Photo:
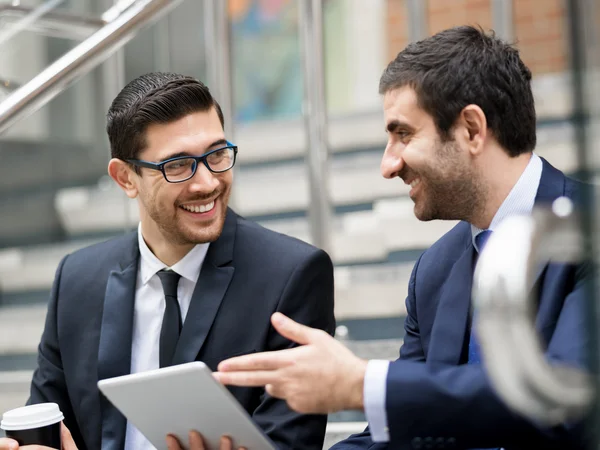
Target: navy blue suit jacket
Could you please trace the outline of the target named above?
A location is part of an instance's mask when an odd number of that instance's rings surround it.
[[[29,403],[58,402],[79,450],[106,448],[109,441],[113,444],[110,448],[123,448],[127,421],[100,393],[97,387],[98,380],[128,374],[130,370],[134,304],[139,256],[137,231],[112,240],[83,249],[65,257],[58,268],[49,303],[47,318],[38,353],[38,367],[34,373]],[[276,233],[245,220],[229,209],[221,237],[211,244],[202,267],[174,356],[175,364],[202,360],[214,371],[221,360],[237,355],[288,348],[295,345],[278,334],[270,324],[270,314],[279,311],[305,324],[333,333],[335,326],[333,311],[333,268],[331,260],[325,252],[293,238]],[[254,420],[281,449],[322,449],[326,424],[326,415],[301,415],[290,410],[284,401],[272,398],[261,388],[229,387],[232,393]]]
[[[470,225],[462,221],[419,257],[411,275],[406,303],[405,338],[398,360],[390,364],[386,388],[386,408],[390,437],[389,444],[373,444],[368,430],[333,446],[335,450],[366,449],[470,448],[539,449],[583,449],[581,424],[567,424],[550,429],[541,427],[510,411],[496,395],[482,367],[466,364],[470,329],[471,293],[475,256]],[[589,274],[586,266],[549,263],[538,274],[536,284],[538,295],[536,327],[545,345],[547,358],[580,367],[584,366],[589,343],[585,328],[586,290],[583,286]],[[560,196],[574,197],[582,184],[568,178],[543,159],[543,170],[535,204],[547,203]]]

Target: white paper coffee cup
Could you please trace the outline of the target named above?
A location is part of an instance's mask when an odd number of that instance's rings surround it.
[[[0,428],[4,430],[7,437],[14,439],[21,445],[42,445],[59,450],[61,447],[60,424],[64,417],[57,403],[41,403],[18,408],[5,412],[0,423]]]

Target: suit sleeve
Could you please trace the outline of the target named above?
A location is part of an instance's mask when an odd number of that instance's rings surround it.
[[[416,296],[415,292],[416,280],[416,275],[421,258],[420,256],[413,268],[409,282],[407,297],[405,301],[407,316],[404,323],[405,335],[403,344],[400,350],[400,359],[416,361],[425,361],[425,357],[421,343],[418,322],[416,312]],[[333,446],[330,450],[356,450],[360,449],[377,450],[388,449],[388,442],[374,443],[368,426],[362,433],[353,435]],[[390,420],[386,409],[388,429],[391,427]],[[385,397],[387,398],[387,386]]]
[[[421,258],[420,256],[413,268],[409,282],[407,297],[405,303],[407,314],[404,325],[405,333],[404,339],[400,351],[400,359],[421,362],[425,362],[425,356],[422,345],[421,340],[416,309],[416,284],[417,272]]]
[[[557,449],[585,449],[583,423],[564,424],[551,428],[543,427],[511,411],[496,394],[482,366],[468,365],[435,368],[417,361],[399,360],[390,364],[387,383],[387,408],[392,448],[400,448],[415,441],[441,443],[459,448],[508,448],[526,443],[532,448]],[[587,281],[580,271],[573,291],[566,297],[554,332],[546,353],[548,361],[582,368],[586,367],[586,351],[589,347],[586,320]]]
[[[323,329],[332,336],[335,332],[333,266],[330,258],[322,249],[314,252],[297,266],[286,283],[278,305],[278,311],[300,323],[314,328]],[[276,445],[278,449],[313,450],[322,450],[327,420],[327,415],[304,415],[292,411],[283,400],[275,399],[264,392],[260,404],[254,412],[253,419],[266,433]],[[271,326],[268,346],[271,351],[294,347],[298,345],[280,336]]]
[[[79,449],[85,449],[83,442],[69,398],[62,363],[58,335],[58,308],[60,285],[63,267],[67,257],[65,257],[58,266],[49,301],[44,330],[38,347],[37,366],[34,372],[31,385],[29,398],[27,404],[35,404],[47,402],[53,402],[58,404],[65,418],[64,423],[69,429]]]

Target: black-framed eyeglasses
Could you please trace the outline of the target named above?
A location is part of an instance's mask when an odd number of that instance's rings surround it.
[[[172,183],[177,183],[186,181],[192,178],[195,174],[199,163],[201,162],[206,166],[208,170],[214,173],[222,173],[231,169],[235,164],[238,147],[226,140],[227,145],[223,147],[212,150],[200,156],[183,156],[171,158],[158,163],[140,160],[125,160],[136,166],[161,171],[166,181]]]

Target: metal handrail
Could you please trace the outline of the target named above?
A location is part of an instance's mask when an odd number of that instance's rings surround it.
[[[104,20],[97,18],[84,17],[64,12],[57,12],[53,11],[47,13],[38,19],[33,23],[28,25],[26,29],[45,36],[82,40],[88,37],[107,23]],[[0,5],[0,24],[7,23],[18,22],[33,12],[34,8],[22,6],[6,5]]]
[[[139,0],[123,11],[120,15],[63,56],[40,73],[30,81],[7,97],[0,105],[0,135],[15,123],[33,113],[43,106],[67,87],[73,82],[90,71],[133,38],[138,31],[154,22],[180,4],[184,0]]]
[[[331,235],[331,218],[332,214],[331,197],[328,183],[329,155],[327,114],[323,46],[324,39],[323,20],[323,0],[302,0],[300,4],[300,23],[304,89],[304,98],[303,111],[307,140],[307,169],[308,173],[310,201],[309,216],[312,240],[314,244],[328,252],[332,252]]]

